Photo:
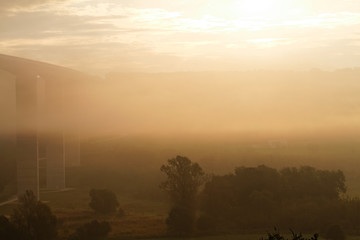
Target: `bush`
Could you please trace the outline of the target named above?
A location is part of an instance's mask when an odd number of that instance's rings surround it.
[[[57,235],[57,220],[56,216],[52,214],[51,209],[45,204],[39,201],[38,201],[36,197],[32,191],[27,191],[24,195],[19,198],[20,205],[15,208],[10,220],[14,226],[17,232],[23,236],[21,239],[34,240],[49,240],[54,239]]]
[[[191,234],[194,228],[195,218],[195,210],[187,207],[177,205],[177,206],[172,207],[170,211],[167,219],[166,222],[168,226],[168,231],[170,234],[181,235],[187,235]]]
[[[23,196],[19,197],[20,204],[14,209],[10,219],[4,216],[0,216],[0,239],[13,240],[17,239],[32,240],[49,240],[54,239],[57,235],[57,221],[56,217],[51,212],[50,208],[45,204],[37,200],[35,196],[32,191],[27,191]]]
[[[327,230],[325,234],[325,238],[327,239],[334,240],[345,240],[346,237],[344,232],[342,228],[338,225],[331,225]]]
[[[13,240],[17,240],[21,238],[21,237],[14,225],[10,222],[8,218],[2,215],[0,217],[0,239]]]
[[[117,198],[114,192],[111,191],[106,189],[101,189],[95,190],[97,189],[94,189],[90,190],[89,194],[91,198],[89,205],[95,212],[103,214],[107,214],[116,212],[116,210],[119,205]]]
[[[96,220],[93,221],[85,224],[77,229],[75,233],[68,238],[70,240],[98,240],[105,239],[105,238],[109,233],[111,231],[111,227],[109,223],[105,221],[101,222],[99,222]]]

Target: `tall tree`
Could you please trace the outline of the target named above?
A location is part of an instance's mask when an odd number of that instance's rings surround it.
[[[196,203],[198,193],[201,186],[205,181],[206,177],[204,172],[198,163],[191,162],[187,157],[178,156],[168,160],[167,164],[161,166],[161,171],[167,175],[167,180],[161,183],[160,187],[169,194],[173,203],[173,206],[169,214],[167,221],[169,230],[174,233],[181,234],[186,234],[191,233],[195,221]]]
[[[20,204],[15,208],[13,213],[10,218],[11,222],[14,226],[16,228],[17,232],[21,234],[22,238],[20,239],[33,240],[49,240],[54,239],[57,235],[57,221],[56,216],[52,214],[51,209],[45,204],[37,200],[33,192],[27,191],[23,196],[19,197]]]

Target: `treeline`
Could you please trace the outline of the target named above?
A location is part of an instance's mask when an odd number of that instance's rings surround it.
[[[345,177],[342,171],[319,170],[308,166],[297,168],[286,168],[279,170],[262,165],[255,167],[242,167],[236,168],[234,174],[207,176],[207,180],[201,191],[199,186],[205,177],[201,169],[194,170],[193,163],[187,158],[179,156],[169,160],[166,166],[172,171],[165,171],[168,177],[167,184],[172,184],[173,188],[167,190],[172,198],[173,207],[170,211],[167,223],[170,231],[176,234],[207,233],[242,232],[256,232],[271,229],[275,226],[285,229],[294,229],[298,231],[312,233],[317,232],[325,236],[334,229],[339,229],[350,234],[360,234],[360,200],[356,198],[350,198],[346,197]],[[197,203],[185,199],[194,199],[196,194],[198,200]],[[185,189],[198,189],[197,193],[188,191]]]
[[[340,171],[319,170],[311,167],[285,168],[279,171],[269,167],[262,165],[257,167],[241,167],[235,169],[235,173],[222,176],[213,176],[211,180],[207,182],[201,196],[202,221],[207,221],[210,228],[250,229],[265,228],[277,226],[311,232],[322,230],[333,224],[340,224],[350,228],[352,224],[351,221],[360,211],[353,208],[351,203],[355,200],[345,200],[342,196],[346,193],[345,178],[344,174]]]

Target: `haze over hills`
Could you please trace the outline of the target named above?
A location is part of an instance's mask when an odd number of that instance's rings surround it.
[[[360,129],[360,84],[357,79],[360,69],[345,69],[331,72],[317,70],[300,72],[292,71],[260,71],[238,72],[188,72],[166,73],[109,73],[103,78],[89,76],[69,70],[73,74],[72,79],[65,76],[58,76],[67,80],[63,83],[68,96],[62,100],[65,111],[61,114],[78,115],[83,134],[87,136],[95,135],[142,134],[150,135],[187,134],[262,134],[282,134],[288,137],[304,134],[358,134]],[[58,67],[53,65],[31,62],[32,65],[55,72]],[[3,79],[11,79],[11,75],[2,70],[2,84],[11,88],[11,84]],[[11,64],[25,70],[20,64],[31,61],[18,58],[11,58],[17,60]],[[6,88],[2,88],[2,108],[5,108],[6,97],[10,97]],[[75,93],[70,92],[78,84],[80,89]],[[72,102],[76,100],[80,102],[80,107],[76,107]],[[75,76],[79,76],[80,81],[76,81]],[[49,128],[58,126],[50,124]],[[37,72],[36,68],[30,71]]]
[[[263,240],[291,237],[276,230],[292,229],[293,240],[352,240],[360,237],[360,64],[360,6],[356,0],[223,0],[168,1],[156,0],[0,0],[0,239],[72,240],[105,239],[204,239],[260,239],[260,232],[269,237]]]
[[[144,131],[155,132],[177,131],[210,133],[225,132],[269,132],[297,133],[305,131],[319,132],[324,131],[357,131],[359,127],[359,100],[358,93],[360,85],[357,79],[359,69],[330,72],[313,71],[305,72],[268,71],[250,72],[218,72],[184,73],[134,74],[109,74],[103,87],[107,97],[99,96],[110,107],[109,112],[116,118],[117,113],[124,117],[123,124],[133,124],[125,129],[134,129],[138,132]]]

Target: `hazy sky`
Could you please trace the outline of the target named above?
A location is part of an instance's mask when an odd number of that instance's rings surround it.
[[[154,0],[0,0],[0,53],[29,58],[53,63],[99,74],[114,71],[184,71],[225,70],[279,69],[307,69],[311,68],[332,69],[360,66],[360,0],[180,0],[174,1]]]

